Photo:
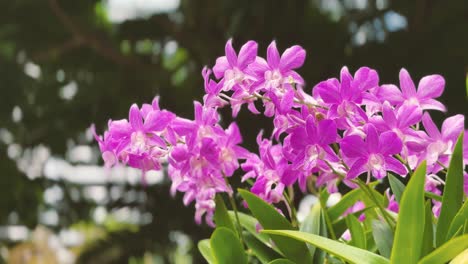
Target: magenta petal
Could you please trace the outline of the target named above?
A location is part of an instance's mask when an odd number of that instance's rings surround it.
[[[136,104],[133,104],[130,109],[129,114],[129,120],[132,127],[136,130],[141,130],[143,126],[142,116],[138,107]]]
[[[314,91],[318,93],[320,97],[324,100],[325,103],[332,104],[338,104],[342,101],[341,100],[339,89],[339,81],[336,79],[328,79],[330,80],[320,82],[320,83],[315,86]]]
[[[298,73],[294,71],[290,71],[285,75],[292,77],[295,82],[300,85],[304,85],[304,83],[305,83],[303,78]]]
[[[237,56],[235,51],[232,45],[232,39],[229,39],[226,44],[225,49],[226,56],[227,60],[231,66],[237,66]]]
[[[404,177],[405,176],[407,175],[408,171],[406,167],[399,161],[396,159],[392,157],[388,156],[389,157],[385,157],[385,163],[386,169]]]
[[[462,131],[463,131],[464,127],[464,116],[459,114],[448,118],[443,122],[441,131],[444,139],[451,140],[455,142]]]
[[[280,61],[280,56],[278,50],[276,46],[276,42],[274,41],[268,46],[267,51],[267,61],[271,68],[278,68]]]
[[[281,181],[284,185],[289,186],[293,184],[297,180],[298,176],[298,172],[296,171],[290,170],[292,169],[287,169],[283,174],[281,178]]]
[[[279,68],[282,70],[286,70],[285,71],[298,68],[302,66],[305,60],[306,54],[305,50],[301,47],[297,45],[295,45],[285,50],[280,59],[280,61]]]
[[[359,85],[358,89],[361,91],[366,90],[368,90],[378,86],[379,78],[379,77],[376,71],[371,69],[367,67],[360,67],[356,72],[354,76],[354,79]]]
[[[397,125],[397,121],[394,110],[387,101],[383,105],[383,110],[382,112],[383,118],[387,126],[391,128],[395,128]]]
[[[416,95],[416,89],[413,81],[411,78],[411,77],[406,69],[402,68],[400,71],[399,77],[400,81],[400,87],[405,97],[408,98],[412,97]]]
[[[376,96],[383,101],[388,101],[393,104],[398,104],[403,103],[404,99],[401,92],[398,88],[397,86],[393,85],[389,84],[391,85],[383,85],[377,90],[377,94]]]
[[[438,128],[437,127],[430,116],[429,113],[425,112],[422,118],[422,122],[425,129],[429,136],[436,140],[441,138],[441,135]]]
[[[360,157],[367,156],[368,152],[364,142],[361,137],[355,135],[345,137],[340,144],[343,154],[350,158],[356,158]]]
[[[400,139],[397,135],[397,134],[391,131],[386,131],[381,134],[379,138],[378,149],[379,153],[382,153],[388,155],[392,155],[400,153],[402,149],[402,143]]]
[[[341,89],[341,93],[348,96],[351,95],[351,83],[353,79],[352,75],[349,72],[348,68],[345,66],[341,69],[340,73]]]
[[[237,61],[239,69],[243,70],[245,68],[254,61],[257,55],[258,44],[254,41],[248,41],[247,43],[242,46],[239,52],[238,57],[238,61]]]
[[[336,142],[337,134],[337,127],[334,121],[332,120],[324,119],[326,120],[323,120],[318,123],[318,127],[319,143],[322,145],[328,145],[332,143]]]
[[[440,111],[445,112],[447,111],[446,107],[440,102],[434,99],[429,99],[421,101],[420,106],[421,104],[422,109],[432,110],[436,110]]]
[[[172,120],[174,120],[176,116],[172,113],[168,111],[162,110],[164,111],[155,111],[148,113],[148,117],[145,121],[144,126],[145,130],[154,131],[161,131],[165,129],[169,124]]]
[[[445,82],[444,78],[440,75],[429,75],[431,76],[426,76],[421,79],[418,86],[418,90],[417,92],[418,98],[436,98],[440,96],[443,92],[445,84]]]
[[[379,135],[377,130],[374,125],[370,124],[369,123],[366,127],[366,132],[367,134],[366,139],[367,149],[372,153],[379,153]]]
[[[399,128],[403,128],[408,127],[420,122],[422,117],[422,112],[421,108],[416,105],[410,105],[404,104],[399,108],[397,112],[399,125]]]
[[[213,68],[213,72],[216,78],[219,79],[223,77],[226,70],[230,69],[231,67],[231,66],[228,61],[226,56],[224,56],[216,59],[216,63],[214,67]]]
[[[366,167],[367,159],[362,158],[357,160],[356,160],[352,166],[351,167],[346,176],[346,179],[353,179],[357,177],[361,174],[367,171]]]

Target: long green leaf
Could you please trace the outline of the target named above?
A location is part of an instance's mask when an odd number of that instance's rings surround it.
[[[465,236],[460,236],[450,240],[422,259],[418,264],[436,264],[445,263],[449,261],[454,258],[462,252],[468,248],[468,235],[463,235]]]
[[[216,262],[212,252],[209,239],[205,239],[198,242],[198,248],[201,254],[209,264],[215,264]]]
[[[257,196],[247,191],[240,189],[239,193],[247,203],[249,208],[253,215],[260,223],[264,229],[283,229],[294,230],[294,228],[289,221],[285,218],[270,205]],[[285,257],[299,264],[302,263],[312,263],[312,258],[310,255],[306,244],[293,239],[280,236],[270,235],[275,244]]]
[[[362,189],[358,188],[351,191],[344,195],[340,201],[336,204],[328,209],[328,213],[332,222],[335,222],[348,208],[352,206],[353,206],[359,199],[360,201],[363,194]],[[369,184],[372,186],[373,188],[379,182],[374,182]]]
[[[393,243],[394,235],[392,230],[388,225],[388,224],[383,221],[379,220],[373,220],[372,223],[372,234],[378,250],[379,250],[380,255],[385,256],[383,257],[389,258],[391,254],[391,251]]]
[[[398,220],[396,228],[394,243],[391,255],[391,263],[399,264],[400,263],[410,264],[417,263],[421,253],[422,241],[424,233],[425,210],[424,203],[424,188],[426,172],[426,162],[423,162],[417,169],[411,178],[402,196],[399,212]]]
[[[308,215],[300,227],[300,231],[313,234],[320,235],[321,220],[322,216],[320,203],[316,203],[311,209]],[[308,246],[309,250],[311,256],[314,257],[315,252],[316,248],[313,246]]]
[[[324,250],[349,262],[356,263],[388,264],[389,260],[383,257],[368,251],[341,243],[330,239],[315,235],[297,231],[283,230],[264,230],[262,232],[290,237],[300,241],[304,241]]]
[[[242,227],[264,244],[269,247],[276,251],[277,253],[282,254],[275,246],[271,244],[271,241],[270,236],[262,233],[258,232],[257,227],[257,225],[260,225],[258,221],[253,217],[249,215],[239,212],[238,211],[238,216]],[[235,221],[235,216],[233,211],[228,211],[229,216],[230,216],[232,221]]]
[[[239,239],[233,231],[225,227],[217,227],[213,233],[210,239],[210,244],[212,251],[217,263],[222,264],[247,264],[247,257],[244,250],[242,245]]]
[[[397,202],[400,203],[402,194],[403,194],[405,187],[405,185],[398,179],[393,175],[392,174],[388,174],[388,178],[392,192],[395,196]]]
[[[361,224],[358,220],[354,215],[351,214],[346,217],[346,222],[351,234],[351,245],[364,249],[366,249],[367,245],[366,237],[363,226]]]
[[[454,258],[450,263],[451,264],[464,264],[468,263],[468,249],[465,250]]]
[[[269,263],[267,264],[295,264],[295,263],[287,259],[277,259],[273,261],[272,261]]]
[[[456,144],[451,158],[450,163],[446,177],[444,190],[442,198],[442,204],[436,232],[436,245],[439,246],[445,242],[450,225],[454,217],[462,205],[463,199],[463,145],[463,131],[459,137]]]
[[[433,216],[431,202],[430,200],[427,200],[425,206],[425,216],[424,233],[422,241],[421,257],[423,257],[432,252],[434,248],[433,243],[434,245],[434,237],[433,220]]]
[[[446,240],[448,240],[453,237],[458,229],[463,226],[465,222],[468,217],[468,198],[464,203],[462,207],[458,212],[453,219],[452,223],[450,225],[449,229],[447,233]]]
[[[214,220],[217,227],[225,227],[237,233],[237,232],[231,219],[228,214],[228,211],[223,200],[223,199],[220,194],[217,194],[215,198],[216,204],[216,206],[214,216]]]
[[[260,241],[253,235],[251,233],[245,232],[244,233],[244,240],[247,246],[259,260],[263,263],[267,263],[273,260],[282,257],[272,249]]]

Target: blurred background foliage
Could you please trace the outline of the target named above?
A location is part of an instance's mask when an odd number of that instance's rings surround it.
[[[307,60],[300,72],[306,79],[308,92],[320,80],[338,76],[341,66],[346,65],[353,71],[362,66],[369,66],[378,70],[382,83],[398,83],[398,73],[401,66],[407,68],[415,80],[432,73],[441,73],[446,79],[446,89],[441,101],[447,105],[449,115],[468,112],[465,90],[468,67],[468,1],[464,0],[300,0],[294,1],[272,0],[201,0],[197,1],[181,0],[0,0],[0,232],[1,258],[20,263],[52,263],[48,251],[35,260],[22,259],[17,251],[42,252],[33,246],[36,241],[42,241],[55,250],[58,264],[76,261],[83,263],[200,263],[201,259],[194,246],[199,239],[208,237],[210,229],[193,224],[193,209],[183,207],[180,196],[170,197],[168,180],[160,175],[155,175],[147,188],[139,184],[140,173],[128,170],[112,172],[101,169],[99,153],[89,128],[93,122],[101,132],[109,119],[126,118],[131,103],[150,102],[155,95],[161,95],[161,105],[185,117],[191,117],[193,100],[202,100],[203,84],[200,72],[204,65],[212,66],[216,58],[224,53],[226,39],[233,37],[236,48],[249,39],[258,40],[260,55],[265,55],[266,46],[275,38],[281,50],[298,43],[307,50]],[[255,149],[255,137],[261,127],[271,127],[270,121],[244,112],[237,118],[248,148]],[[224,111],[224,121],[230,121],[229,111]]]

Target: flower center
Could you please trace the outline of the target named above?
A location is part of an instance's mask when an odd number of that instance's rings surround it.
[[[368,169],[373,170],[380,170],[383,168],[384,164],[384,158],[379,154],[371,154],[368,160]]]
[[[283,81],[283,77],[281,73],[277,70],[273,70],[275,71],[266,71],[264,76],[268,87],[272,88],[276,88],[280,87]]]
[[[142,152],[146,150],[146,137],[144,133],[140,131],[136,131],[131,134],[131,140],[132,150],[139,152]]]
[[[244,79],[244,73],[237,68],[232,68],[234,69],[229,69],[225,71],[224,77],[226,82],[230,84],[227,85],[231,85],[231,87],[236,84],[241,83]]]

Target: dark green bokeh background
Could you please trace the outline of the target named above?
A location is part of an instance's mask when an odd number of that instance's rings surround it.
[[[467,112],[465,82],[468,69],[468,0],[367,1],[363,10],[352,6],[357,1],[336,0],[336,10],[328,11],[323,8],[327,0],[294,1],[274,0],[247,1],[209,0],[192,1],[182,0],[177,10],[115,24],[110,22],[105,11],[105,1],[91,0],[69,1],[55,0],[0,0],[0,127],[9,131],[13,136],[12,141],[0,141],[0,225],[21,224],[33,228],[38,224],[38,212],[47,208],[43,201],[43,191],[47,187],[57,183],[65,189],[65,197],[57,209],[60,217],[59,225],[50,228],[57,230],[79,221],[89,219],[95,205],[88,201],[75,201],[67,195],[70,188],[79,187],[66,182],[53,182],[42,177],[30,180],[17,168],[16,161],[7,156],[9,145],[17,144],[24,150],[40,145],[48,147],[54,156],[64,157],[69,143],[91,145],[97,150],[96,143],[87,141],[83,135],[92,122],[101,132],[109,119],[126,118],[129,107],[132,103],[150,102],[156,94],[161,95],[161,105],[185,117],[192,117],[192,100],[202,100],[203,84],[200,72],[204,65],[212,66],[217,57],[223,55],[225,41],[233,36],[236,48],[249,39],[259,41],[259,54],[264,56],[267,45],[275,38],[280,50],[297,43],[307,49],[307,60],[300,72],[307,81],[307,92],[320,80],[338,76],[341,66],[346,65],[353,71],[362,66],[373,67],[379,72],[381,83],[398,83],[398,72],[401,67],[407,68],[417,82],[424,75],[440,73],[446,78],[446,89],[441,101],[448,106],[448,115]],[[193,208],[185,209],[179,196],[175,199],[170,198],[167,183],[143,189],[149,199],[143,204],[126,204],[119,200],[106,205],[110,210],[124,206],[133,206],[153,213],[153,223],[142,227],[138,233],[120,233],[99,245],[82,258],[84,262],[110,248],[118,247],[121,254],[108,261],[127,261],[128,257],[141,255],[145,250],[158,251],[162,255],[170,244],[168,234],[170,230],[182,230],[196,240],[208,236],[209,228],[196,226],[192,221]],[[270,126],[269,120],[248,114],[244,110],[237,119],[249,148],[253,148],[254,138],[260,128]],[[391,10],[406,18],[407,26],[395,32],[386,26],[384,18]],[[76,82],[78,89],[72,100],[64,100],[59,95],[63,86],[72,81]],[[41,74],[35,79],[25,74],[24,67],[29,62],[39,65]],[[354,41],[359,28],[367,32],[365,43],[358,44]],[[22,119],[17,123],[11,118],[14,107],[21,108]],[[164,46],[177,42],[177,51],[169,55],[164,52]],[[13,210],[18,215],[17,219],[11,220]],[[64,79],[57,78],[59,72],[64,73]],[[229,111],[225,111],[225,117],[229,121]],[[440,121],[443,116],[439,114],[435,117]]]

